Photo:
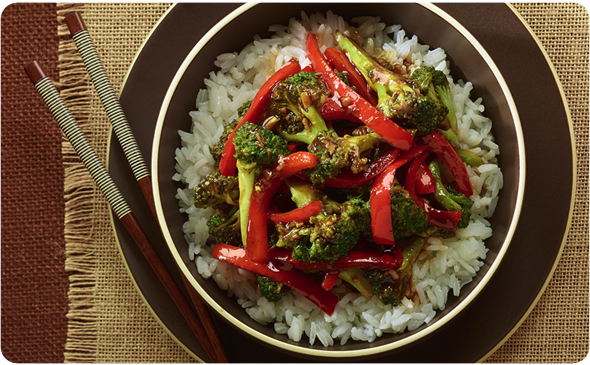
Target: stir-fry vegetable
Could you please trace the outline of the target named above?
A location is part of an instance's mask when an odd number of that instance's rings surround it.
[[[293,60],[288,63],[270,78],[260,89],[253,101],[247,112],[236,126],[233,132],[229,136],[221,157],[219,165],[219,170],[223,175],[230,176],[235,173],[236,161],[234,156],[235,152],[235,148],[233,142],[236,130],[246,122],[255,123],[262,114],[270,98],[270,93],[277,83],[294,74],[300,71],[300,67],[299,62]]]
[[[312,302],[329,315],[333,313],[338,300],[336,295],[325,290],[321,286],[298,271],[290,269],[280,262],[274,261],[263,264],[252,261],[246,253],[244,249],[222,243],[218,243],[213,250],[212,257],[235,265],[260,275],[263,275],[286,285],[297,291]]]
[[[269,260],[267,224],[267,214],[271,199],[281,184],[291,176],[305,169],[314,167],[317,163],[317,158],[312,154],[305,152],[297,152],[283,158],[278,162],[265,171],[263,177],[256,181],[252,194],[248,217],[247,230],[247,245],[246,247],[249,258],[256,262],[265,263]]]
[[[473,191],[464,161],[479,162],[457,145],[455,116],[450,89],[445,75],[431,68],[420,68],[411,76],[399,75],[383,67],[357,44],[343,34],[337,34],[338,47],[328,47],[323,55],[313,33],[308,33],[306,49],[311,65],[302,70],[297,61],[290,61],[265,83],[251,104],[244,106],[241,118],[228,126],[218,145],[214,148],[218,169],[200,183],[195,192],[195,205],[201,208],[212,207],[215,212],[208,224],[211,235],[218,241],[213,250],[213,257],[256,273],[261,295],[272,301],[279,301],[291,287],[331,316],[339,298],[330,291],[341,281],[368,297],[375,296],[387,304],[396,304],[401,300],[411,280],[412,266],[430,236],[444,234],[466,227],[470,220]],[[443,180],[441,169],[447,169],[453,181]]]
[[[359,119],[388,142],[398,148],[405,150],[409,149],[413,143],[413,138],[412,134],[402,128],[384,115],[343,82],[330,67],[318,46],[315,34],[309,33],[307,40],[307,48],[308,56],[315,70],[321,73],[322,77],[334,95],[338,94],[340,103],[350,111],[350,113]]]

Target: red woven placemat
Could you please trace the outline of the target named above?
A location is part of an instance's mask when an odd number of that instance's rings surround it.
[[[18,363],[63,362],[63,355],[67,324],[67,299],[68,279],[64,270],[64,233],[63,166],[61,154],[61,131],[22,69],[27,62],[37,59],[52,79],[56,81],[58,60],[57,55],[58,42],[55,4],[22,4],[10,4],[1,14],[1,64],[2,68],[1,79],[1,161],[2,203],[1,226],[2,231],[1,250],[1,351],[7,360]]]

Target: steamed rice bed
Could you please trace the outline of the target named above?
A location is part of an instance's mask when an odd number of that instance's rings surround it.
[[[349,339],[372,342],[384,333],[397,333],[413,330],[433,319],[438,311],[444,309],[449,295],[458,296],[462,287],[471,281],[482,265],[488,251],[483,241],[493,235],[488,219],[492,216],[502,184],[502,174],[496,160],[499,151],[491,133],[492,121],[482,115],[484,108],[481,99],[470,100],[471,83],[458,80],[451,82],[452,95],[458,122],[458,136],[462,148],[473,151],[483,158],[485,163],[478,167],[467,166],[474,192],[471,222],[467,228],[458,230],[455,237],[444,239],[431,237],[413,267],[415,289],[413,298],[405,298],[398,306],[384,305],[375,297],[368,299],[357,293],[350,292],[339,280],[331,291],[339,295],[340,299],[333,316],[329,316],[293,290],[276,303],[270,302],[259,293],[255,274],[210,257],[214,243],[209,238],[207,223],[213,212],[211,208],[198,210],[193,203],[193,190],[203,178],[214,171],[214,160],[209,151],[219,141],[225,125],[237,118],[237,111],[240,106],[253,99],[257,91],[267,79],[291,59],[299,60],[302,68],[310,64],[305,51],[306,37],[309,31],[315,32],[321,51],[336,44],[333,33],[352,31],[353,27],[329,11],[326,15],[317,13],[308,17],[304,12],[299,20],[291,19],[288,25],[273,25],[269,30],[275,34],[270,39],[262,39],[258,36],[240,52],[219,55],[215,63],[218,71],[212,71],[204,82],[206,88],[199,91],[196,102],[196,110],[191,112],[192,124],[190,132],[179,131],[183,146],[176,151],[176,173],[173,178],[186,186],[177,193],[181,212],[186,213],[188,218],[183,227],[188,244],[189,256],[195,263],[199,273],[204,279],[212,278],[230,296],[235,296],[237,301],[253,319],[264,325],[272,325],[277,333],[287,335],[291,340],[300,341],[305,334],[310,344],[318,342],[327,347],[336,343],[345,344]],[[379,22],[379,17],[359,17],[351,20],[364,40],[363,46],[371,53],[384,52],[391,61],[409,67],[409,71],[420,66],[431,66],[449,75],[449,66],[444,50],[419,44],[416,36],[408,37],[400,25],[387,25]]]

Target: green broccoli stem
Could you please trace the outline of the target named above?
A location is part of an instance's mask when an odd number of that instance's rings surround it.
[[[348,37],[338,32],[336,38],[339,45],[345,53],[349,55],[351,61],[361,73],[365,79],[378,94],[378,100],[384,100],[389,97],[388,93],[393,85],[397,85],[399,78],[374,60],[363,48],[358,46]]]
[[[471,151],[464,149],[460,148],[459,140],[455,132],[451,129],[445,130],[440,129],[436,130],[445,137],[451,144],[455,149],[457,153],[463,162],[469,165],[477,167],[484,163],[483,159],[475,153]]]
[[[361,73],[364,76],[365,80],[371,80],[370,73],[375,65],[371,58],[367,55],[365,51],[356,46],[349,38],[338,32],[336,36],[336,40],[341,49],[347,54],[351,57],[351,61],[357,68]]]
[[[330,130],[320,113],[315,106],[311,105],[306,109],[301,108],[304,119],[305,117],[309,122],[302,131],[294,134],[288,133],[279,129],[276,133],[285,140],[289,142],[302,142],[310,145],[320,131],[326,131]],[[290,108],[294,113],[298,113],[294,107]]]
[[[479,156],[475,153],[471,151],[464,149],[459,148],[456,151],[458,155],[464,163],[468,164],[468,165],[477,167],[482,165],[484,162],[483,158]]]
[[[288,179],[286,182],[291,194],[291,198],[298,208],[306,205],[315,200],[321,200],[324,195],[320,190],[314,188],[312,185],[305,181],[297,178],[298,179]]]
[[[377,145],[381,140],[380,134],[373,132],[367,134],[356,136],[349,136],[341,137],[343,147],[350,148],[348,149],[358,148],[358,153],[361,154],[371,149]]]
[[[246,247],[248,218],[251,199],[254,187],[255,180],[258,174],[258,169],[247,170],[240,160],[236,160],[236,165],[238,172],[239,196],[239,215],[241,236],[244,247]]]
[[[461,206],[454,200],[453,200],[448,191],[444,185],[441,178],[440,169],[439,165],[436,161],[432,161],[428,166],[435,180],[436,187],[434,195],[436,199],[445,209],[450,210],[461,210]]]
[[[360,292],[364,297],[369,298],[373,296],[374,292],[373,288],[370,282],[365,278],[363,269],[359,268],[353,268],[341,271],[340,270],[339,276],[341,279],[347,282]]]
[[[412,273],[412,268],[420,253],[431,235],[438,229],[432,226],[431,225],[427,230],[419,234],[415,235],[411,243],[402,250],[403,261],[399,268],[396,270],[396,274],[399,276],[400,288],[399,294],[403,295],[403,288],[407,283]]]
[[[374,83],[370,82],[371,87],[376,91],[377,95],[377,101],[378,99],[377,108],[380,110],[387,110],[387,106],[386,103],[387,101],[390,97],[388,93],[388,90],[385,85],[378,83]]]
[[[449,141],[454,148],[457,149],[461,146],[459,142],[458,137],[455,131],[451,129],[437,129],[438,132],[444,136],[447,141]]]
[[[436,93],[441,101],[447,106],[448,112],[447,116],[451,130],[456,133],[457,129],[457,120],[453,103],[452,98],[448,84],[443,86],[441,85],[436,85],[435,88]]]
[[[286,183],[290,191],[292,201],[295,203],[297,207],[302,207],[313,201],[320,200],[323,204],[323,210],[331,213],[340,211],[340,203],[337,202],[331,199],[323,192],[317,189],[311,184],[308,182],[298,178],[294,178],[286,180]]]
[[[239,207],[233,206],[231,210],[228,212],[226,221],[219,226],[228,226],[237,222],[238,222],[239,218]]]

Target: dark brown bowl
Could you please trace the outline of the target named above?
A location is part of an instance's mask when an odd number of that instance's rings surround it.
[[[160,112],[155,133],[152,156],[153,186],[159,220],[169,248],[177,263],[192,284],[214,310],[224,319],[247,334],[265,343],[287,351],[307,356],[329,357],[338,359],[368,357],[399,349],[421,340],[438,330],[455,318],[475,299],[492,277],[507,250],[515,230],[523,201],[525,166],[524,142],[516,106],[501,74],[484,49],[458,22],[435,6],[404,3],[396,4],[292,4],[246,4],[230,14],[213,28],[198,42],[182,64],[169,88]],[[472,282],[463,287],[459,297],[450,297],[444,310],[436,315],[434,320],[414,331],[394,335],[386,334],[371,343],[350,341],[344,346],[337,345],[327,348],[320,345],[310,345],[303,340],[299,343],[290,340],[284,335],[277,335],[271,326],[265,327],[252,320],[233,298],[228,298],[213,280],[204,280],[190,263],[187,246],[181,226],[187,217],[178,211],[178,203],[175,196],[179,183],[173,181],[175,149],[181,145],[177,130],[189,130],[191,121],[188,113],[193,109],[197,94],[209,72],[215,69],[213,62],[220,53],[239,51],[252,40],[253,35],[267,36],[269,25],[280,23],[286,24],[291,17],[299,17],[302,10],[307,13],[332,11],[348,20],[358,15],[379,15],[385,24],[401,24],[409,35],[417,35],[421,43],[443,48],[451,62],[451,70],[454,78],[472,81],[474,88],[470,96],[483,98],[486,109],[485,115],[494,121],[492,132],[500,148],[499,165],[503,171],[504,185],[491,223],[495,234],[485,242],[489,250],[484,265]]]

